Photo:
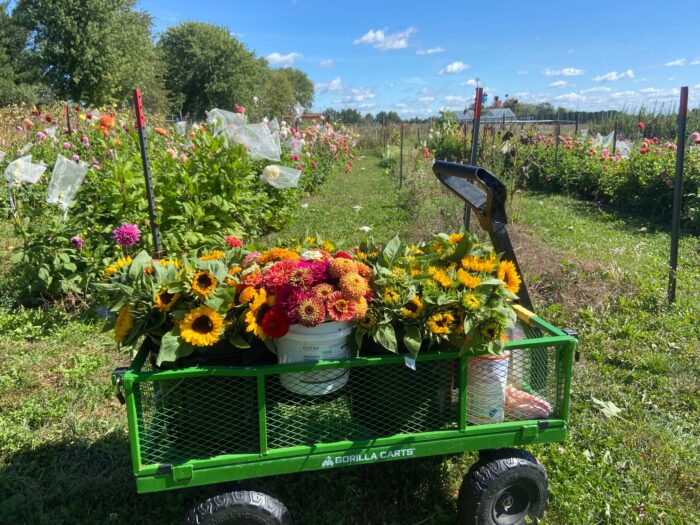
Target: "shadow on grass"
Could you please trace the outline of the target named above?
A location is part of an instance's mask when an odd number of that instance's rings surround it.
[[[114,523],[119,524],[158,523],[181,523],[188,510],[199,501],[231,489],[234,485],[219,485],[151,494],[137,495],[131,469],[129,446],[125,436],[114,432],[94,442],[59,442],[1,456],[0,471],[0,523],[43,525]],[[296,474],[252,480],[244,485],[273,494],[287,505],[296,523],[306,525],[397,524],[405,525],[423,523],[451,525],[455,523],[454,496],[450,494],[450,462],[438,457],[356,467],[332,471]]]

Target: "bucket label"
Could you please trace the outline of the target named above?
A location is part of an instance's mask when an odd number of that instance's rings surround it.
[[[321,468],[328,468],[336,466],[358,463],[363,463],[382,460],[405,457],[412,457],[416,449],[414,448],[404,448],[406,449],[401,449],[361,454],[357,454],[338,456],[327,456],[321,464]]]

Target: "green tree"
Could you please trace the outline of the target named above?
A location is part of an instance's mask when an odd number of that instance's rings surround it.
[[[294,68],[288,67],[279,70],[288,78],[292,85],[295,98],[304,108],[311,108],[314,98],[314,84],[303,71]]]
[[[171,93],[179,111],[194,117],[202,117],[206,111],[215,107],[230,108],[236,103],[246,106],[252,104],[253,97],[258,95],[264,81],[265,62],[258,59],[224,27],[198,22],[185,22],[168,29],[159,40],[158,47],[162,52],[166,67],[166,86]]]
[[[150,84],[154,89],[161,85],[157,82],[158,58],[154,51],[151,30],[152,21],[149,13],[135,10],[136,0],[19,0],[13,14],[29,34],[28,42],[33,62],[40,75],[59,95],[77,100],[85,100],[98,104],[128,100],[133,86]]]
[[[296,99],[294,91],[294,86],[282,69],[271,69],[266,71],[263,92],[262,108],[264,113],[270,117],[284,117],[291,114],[291,108],[295,103]]]
[[[375,117],[372,115],[373,114],[368,112],[364,117],[364,120],[369,123],[374,123],[375,121]]]
[[[346,124],[358,124],[362,119],[362,115],[355,109],[349,108],[345,108],[340,111],[339,116],[339,120]]]

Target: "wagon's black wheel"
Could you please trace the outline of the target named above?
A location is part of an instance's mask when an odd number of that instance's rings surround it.
[[[289,513],[285,506],[278,500],[261,492],[245,490],[227,492],[210,498],[194,507],[187,516],[187,525],[291,525],[292,521]]]
[[[548,498],[548,484],[545,469],[533,456],[519,449],[500,449],[482,454],[481,458],[470,470],[465,477],[459,492],[458,506],[459,525],[522,525],[528,517],[535,523],[542,516],[546,507]]]

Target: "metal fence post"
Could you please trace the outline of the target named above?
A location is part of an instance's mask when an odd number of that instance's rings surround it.
[[[612,148],[612,155],[615,155],[616,151],[617,134],[618,128],[618,124],[616,120],[614,123],[613,137]]]
[[[402,189],[403,173],[403,163],[404,141],[404,124],[402,121],[400,128],[400,173],[399,188]]]
[[[688,86],[681,88],[679,112],[678,115],[678,131],[676,157],[676,166],[674,182],[674,192],[672,221],[671,244],[669,268],[668,299],[669,303],[675,302],[676,294],[676,284],[680,226],[680,220],[682,189],[683,168],[685,152],[687,111],[688,101]]]

